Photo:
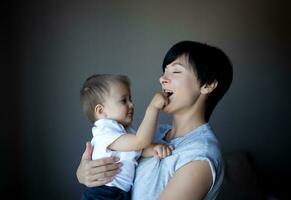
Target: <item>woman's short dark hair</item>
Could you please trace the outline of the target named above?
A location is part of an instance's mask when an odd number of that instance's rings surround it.
[[[208,122],[212,112],[219,101],[224,95],[229,88],[231,84],[233,76],[233,71],[231,62],[225,53],[220,49],[216,47],[201,43],[193,41],[182,41],[172,46],[165,56],[162,67],[164,72],[166,66],[171,63],[179,57],[184,56],[188,59],[189,64],[193,67],[194,72],[202,87],[205,84],[211,84],[215,79],[218,83],[217,87],[210,94],[207,99],[206,104],[205,117]]]

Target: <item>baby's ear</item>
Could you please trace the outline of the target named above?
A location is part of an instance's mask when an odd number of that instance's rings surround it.
[[[104,115],[104,106],[100,104],[97,104],[94,109],[94,113],[97,118],[98,118],[103,115]]]
[[[218,85],[218,81],[214,80],[211,84],[207,84],[205,83],[201,88],[201,93],[204,94],[208,94],[212,92],[217,86]]]

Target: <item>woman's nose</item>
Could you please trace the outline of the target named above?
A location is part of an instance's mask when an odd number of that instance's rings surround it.
[[[160,85],[161,84],[169,83],[170,82],[168,78],[164,75],[162,75],[159,80],[160,81]]]

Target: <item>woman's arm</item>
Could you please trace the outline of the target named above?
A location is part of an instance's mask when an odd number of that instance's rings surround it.
[[[112,179],[119,171],[119,169],[121,165],[121,163],[116,163],[120,160],[118,158],[114,157],[103,158],[103,159],[92,160],[91,156],[92,154],[93,148],[90,142],[86,142],[86,149],[82,156],[80,163],[76,172],[76,174],[77,178],[80,183],[85,185],[88,187],[93,187],[100,186],[112,181]]]
[[[199,200],[204,198],[208,192],[211,186],[212,182],[212,175],[210,167],[208,161],[193,161],[179,169],[171,180],[170,180],[165,189],[160,195],[159,200],[177,200],[175,199],[184,200]]]

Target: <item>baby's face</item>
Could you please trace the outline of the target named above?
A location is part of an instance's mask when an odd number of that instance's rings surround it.
[[[134,106],[131,100],[131,97],[130,88],[124,84],[120,83],[116,84],[112,84],[112,86],[110,86],[110,92],[108,96],[106,97],[104,105],[104,112],[106,113],[106,117],[110,119],[113,119],[117,121],[123,125],[123,126],[127,127],[132,123],[134,111]]]

